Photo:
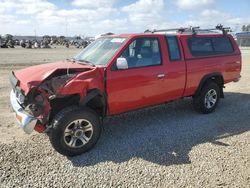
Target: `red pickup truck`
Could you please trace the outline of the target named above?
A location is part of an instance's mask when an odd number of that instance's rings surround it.
[[[222,28],[222,33],[196,29],[181,29],[176,30],[157,30],[136,34],[109,35],[101,37],[92,43],[72,59],[54,63],[35,66],[12,72],[10,78],[12,89],[10,96],[12,106],[16,114],[16,118],[25,132],[30,133],[34,130],[47,133],[55,150],[64,155],[71,156],[82,154],[90,149],[96,144],[101,132],[102,121],[104,117],[122,113],[187,97],[192,97],[194,109],[202,113],[209,113],[215,110],[220,98],[224,98],[223,91],[224,84],[240,80],[241,64],[241,53],[234,39]]]

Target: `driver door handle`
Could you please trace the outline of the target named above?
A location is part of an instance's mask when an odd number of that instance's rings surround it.
[[[158,73],[157,78],[162,79],[160,78],[165,78],[166,75],[162,73],[163,74],[159,74]]]

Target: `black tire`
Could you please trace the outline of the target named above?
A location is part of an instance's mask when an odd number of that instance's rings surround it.
[[[77,107],[68,107],[59,112],[54,118],[51,123],[51,128],[48,134],[51,143],[54,149],[61,154],[67,156],[74,156],[79,155],[86,152],[95,146],[100,136],[101,132],[101,123],[99,117],[96,112],[88,108],[81,109]],[[90,129],[90,125],[93,129],[85,132],[83,131],[85,126]],[[86,142],[84,145],[82,138]],[[70,133],[64,132],[70,130]],[[86,123],[88,125],[82,125]],[[85,139],[88,138],[89,140]]]
[[[195,110],[200,113],[207,114],[213,112],[217,106],[220,98],[220,89],[217,83],[211,81],[209,82],[203,86],[200,92],[194,96],[193,97],[193,105]],[[214,98],[215,102],[214,103],[209,101],[207,96],[211,94],[214,95],[211,100],[213,100]],[[209,103],[212,106],[210,107],[209,108]],[[217,96],[215,97],[215,94]]]

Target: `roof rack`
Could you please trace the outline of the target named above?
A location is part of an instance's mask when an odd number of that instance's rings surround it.
[[[174,28],[172,29],[165,29],[157,30],[155,29],[151,31],[152,30],[145,30],[144,33],[151,33],[160,32],[164,32],[175,31],[180,33],[184,32],[188,29],[190,28]]]
[[[190,32],[194,35],[196,35],[198,33],[202,33],[213,32],[213,33],[217,31],[223,31],[221,32],[225,35],[229,32],[231,31],[230,27],[223,27],[223,25],[219,24],[214,28],[204,29],[200,29],[200,27],[193,27],[191,26],[187,28],[179,28],[169,29],[165,29],[155,30],[157,29],[151,30],[145,30],[144,33],[148,33],[165,32],[171,32],[171,31],[179,33],[190,33]]]

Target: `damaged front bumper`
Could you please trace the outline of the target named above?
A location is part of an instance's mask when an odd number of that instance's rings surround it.
[[[34,130],[35,126],[37,123],[37,119],[33,116],[30,115],[25,112],[23,108],[19,103],[17,100],[16,96],[13,90],[12,90],[10,94],[10,99],[11,105],[16,114],[16,119],[18,123],[19,123],[21,128],[23,129],[25,133],[29,134]]]

